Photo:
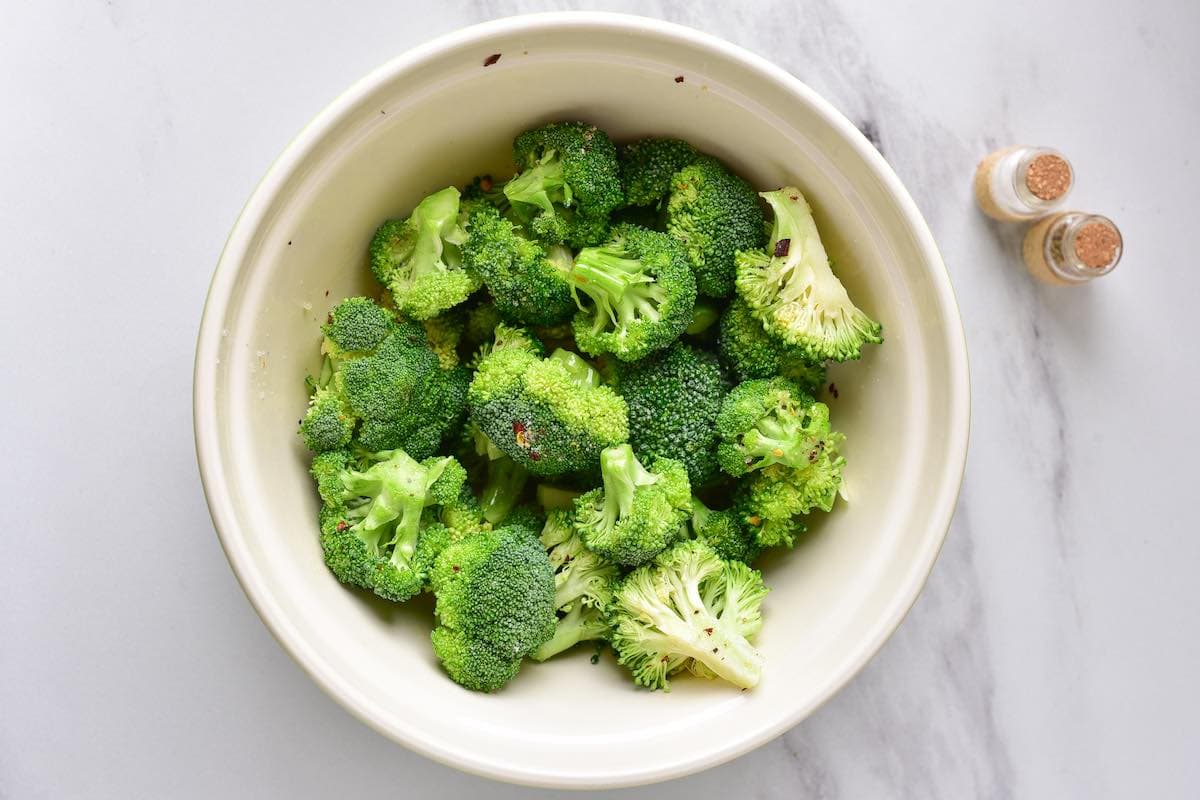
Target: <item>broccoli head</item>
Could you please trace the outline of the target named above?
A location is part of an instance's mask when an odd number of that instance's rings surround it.
[[[512,223],[491,206],[479,205],[471,213],[468,226],[468,237],[462,251],[465,267],[482,278],[501,315],[513,322],[532,325],[552,325],[569,319],[575,308],[568,277],[572,264],[572,253],[562,245],[546,245],[524,238]]]
[[[522,660],[553,636],[556,622],[554,573],[539,540],[522,527],[507,527],[480,533],[446,547],[438,557],[430,579],[436,599],[437,626],[432,634],[434,651],[451,678],[468,689],[489,692],[499,690],[517,674]]]
[[[456,188],[448,187],[424,198],[405,220],[388,220],[376,231],[369,250],[372,273],[389,291],[397,309],[405,315],[420,320],[430,318],[462,302],[481,285],[481,278],[463,268],[461,248],[467,237],[460,218],[460,195]]]
[[[609,214],[623,204],[616,148],[606,134],[593,126],[582,123],[553,123],[520,134],[514,141],[514,158],[520,172],[504,185],[503,192],[511,203],[514,215],[523,222],[533,237],[549,244],[564,243],[576,248],[597,244],[607,236]]]
[[[638,207],[655,206],[661,203],[671,191],[673,176],[697,158],[697,153],[689,143],[678,139],[646,138],[621,147],[618,152],[621,180],[627,203]]]
[[[680,336],[691,321],[696,297],[696,284],[683,249],[668,235],[629,225],[620,225],[613,229],[613,239],[601,246],[582,249],[578,254],[571,277],[576,297],[584,296],[589,302],[579,301],[580,308],[574,319],[574,330],[578,348],[591,355],[611,353],[621,360],[632,361],[667,347]]]
[[[691,521],[691,529],[692,537],[708,544],[721,559],[751,563],[758,555],[761,549],[753,529],[741,519],[740,515],[733,509],[719,511],[708,508],[699,498],[693,497],[693,507]]]
[[[767,592],[760,573],[739,561],[723,561],[706,543],[693,540],[678,544],[658,557],[653,563],[635,570],[620,584],[613,602],[614,631],[611,639],[619,661],[629,669],[636,684],[669,692],[671,676],[685,669],[705,678],[720,678],[744,689],[753,688],[760,681],[763,658],[750,642],[762,627],[761,603]]]
[[[503,325],[498,326],[496,345],[480,359],[468,395],[469,418],[495,446],[525,470],[536,475],[556,475],[593,466],[603,448],[625,440],[628,435],[627,405],[611,388],[600,385],[594,371],[582,359],[563,357],[540,358],[528,334],[522,336]]]
[[[300,429],[308,447],[318,452],[354,445],[373,453],[401,448],[417,459],[435,454],[442,438],[453,434],[465,414],[469,375],[464,368],[443,369],[420,324],[395,319],[391,313],[366,298],[350,298],[337,305],[323,329],[326,362]]]
[[[860,358],[863,344],[882,342],[882,327],[854,305],[841,282],[834,273],[816,227],[811,208],[799,190],[792,186],[762,194],[775,213],[769,251],[748,248],[737,256],[737,290],[770,335],[800,349],[808,362],[842,361]]]
[[[541,541],[546,550],[555,578],[555,606],[558,618],[554,635],[531,654],[532,659],[543,661],[581,642],[607,638],[609,630],[607,611],[619,573],[617,566],[587,549],[573,527],[572,515],[568,511],[557,510],[549,513],[541,534]]]
[[[720,356],[738,381],[767,378],[782,375],[795,381],[810,394],[818,394],[824,383],[826,372],[823,362],[809,362],[801,348],[787,343],[766,332],[761,321],[755,317],[744,300],[738,297],[730,305],[721,317],[718,344]]]
[[[638,460],[628,443],[603,450],[600,460],[603,487],[587,492],[576,500],[575,520],[578,531],[588,549],[614,562],[627,566],[638,566],[649,561],[676,541],[691,513],[691,491],[686,470],[681,462],[668,458],[655,458],[648,469]]]
[[[683,343],[675,343],[669,349],[620,368],[618,390],[629,406],[629,441],[640,459],[664,457],[677,459],[685,465],[691,485],[698,486],[708,483],[716,474],[717,416],[728,387],[714,356]]]
[[[321,541],[326,563],[338,580],[368,589],[385,598],[399,603],[417,594],[426,583],[431,565],[428,546],[420,542],[426,534],[422,523],[425,508],[456,500],[466,481],[466,472],[454,458],[446,457],[417,462],[402,450],[372,454],[356,461],[343,450],[318,455],[311,470],[325,505]],[[342,468],[334,476],[333,469],[340,463]],[[441,535],[440,531],[432,531],[433,539]]]
[[[738,476],[776,463],[799,469],[815,462],[831,436],[828,406],[815,400],[791,380],[781,377],[745,381],[735,387],[722,403],[716,424],[721,441],[717,449],[717,456],[722,468],[731,475]]]
[[[826,437],[818,442],[810,453],[811,461],[798,469],[774,463],[742,479],[735,497],[735,511],[740,521],[749,526],[758,544],[764,547],[793,545],[795,537],[806,530],[804,516],[816,509],[828,512],[832,509],[842,482],[842,472],[845,462],[838,449],[844,437],[836,431],[829,431]]]
[[[726,297],[734,290],[735,252],[763,246],[764,221],[757,197],[752,189],[745,181],[726,170],[720,162],[710,156],[702,156],[673,175],[671,192],[667,205],[667,231],[684,245],[693,266],[699,293],[713,297]]]

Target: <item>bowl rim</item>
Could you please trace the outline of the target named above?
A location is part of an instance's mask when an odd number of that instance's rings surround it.
[[[961,489],[970,435],[970,383],[965,334],[949,275],[925,219],[893,169],[856,126],[814,90],[784,69],[733,43],[683,25],[632,14],[580,11],[514,15],[468,26],[437,37],[393,57],[352,84],[305,125],[274,160],[239,213],[216,264],[201,317],[193,374],[193,425],[199,470],[207,505],[222,548],[246,596],[274,638],[324,692],[378,733],[434,761],[480,776],[518,784],[551,788],[613,788],[640,785],[681,777],[728,762],[789,731],[846,686],[880,650],[906,616],[923,589],[947,535]],[[905,220],[928,267],[927,273],[943,313],[940,328],[948,353],[949,414],[946,425],[948,459],[941,472],[941,492],[929,506],[928,532],[903,592],[898,593],[853,660],[810,701],[774,723],[695,759],[597,777],[568,772],[532,772],[424,741],[417,733],[386,724],[305,641],[275,602],[249,554],[225,480],[214,402],[218,353],[233,288],[254,232],[262,225],[271,202],[315,144],[364,97],[398,74],[414,67],[448,49],[484,42],[491,37],[526,30],[595,26],[653,35],[721,54],[792,94],[836,129],[876,175]]]

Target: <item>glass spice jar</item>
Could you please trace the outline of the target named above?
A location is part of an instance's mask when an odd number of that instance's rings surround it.
[[[986,215],[1001,221],[1026,221],[1044,216],[1062,205],[1073,187],[1074,171],[1069,161],[1060,153],[1050,148],[1026,146],[1014,146],[997,151],[984,158],[977,168],[974,180],[974,190],[977,202]]]
[[[1024,239],[1022,251],[1027,268],[1035,278],[1054,285],[1078,285],[1109,273],[1115,268],[1122,255],[1123,243],[1120,232],[1112,221],[1103,216],[1073,211],[1052,215],[1040,221],[1029,230]]]

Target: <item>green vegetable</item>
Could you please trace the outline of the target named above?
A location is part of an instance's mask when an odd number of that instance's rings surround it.
[[[716,427],[718,412],[729,388],[713,355],[678,342],[668,349],[620,369],[618,390],[629,407],[629,438],[636,454],[640,459],[673,458],[684,464],[691,484],[698,486],[710,482],[717,472],[716,450],[718,437]]]
[[[551,325],[568,320],[576,309],[568,276],[572,266],[572,252],[559,244],[547,246],[523,237],[510,221],[502,217],[496,209],[486,205],[479,205],[472,211],[468,226],[468,236],[462,252],[465,267],[482,278],[501,315],[513,322],[532,325]]]
[[[741,561],[750,564],[758,555],[761,549],[756,536],[756,530],[744,522],[734,509],[717,511],[709,508],[697,497],[692,497],[693,508],[690,526],[692,537],[708,544],[721,559]]]
[[[800,349],[806,360],[813,362],[828,360],[842,361],[860,358],[862,345],[882,342],[882,327],[854,305],[841,282],[834,273],[816,227],[811,208],[795,186],[761,194],[771,206],[775,214],[769,251],[747,249],[737,257],[737,290],[769,334]]]
[[[619,573],[617,566],[587,549],[573,527],[572,515],[566,511],[550,511],[541,534],[541,541],[547,552],[555,577],[555,608],[558,616],[554,635],[531,654],[532,659],[543,661],[566,650],[580,642],[607,638],[609,630],[607,611]]]
[[[610,353],[625,361],[632,361],[668,346],[681,335],[691,321],[696,297],[695,283],[682,248],[667,235],[629,225],[614,227],[612,239],[603,246],[587,248],[579,252],[571,276],[580,308],[574,319],[574,330],[577,344],[582,351],[591,355]]]
[[[600,460],[603,487],[588,492],[577,499],[575,517],[578,532],[588,549],[618,564],[636,566],[646,563],[676,541],[683,532],[683,525],[691,514],[691,492],[685,467],[681,462],[668,458],[658,458],[652,461],[648,470],[636,457],[630,445],[624,444],[603,450]]]
[[[419,593],[426,581],[442,534],[441,525],[422,527],[423,512],[429,506],[457,501],[467,477],[464,468],[452,457],[434,458],[418,463],[401,450],[371,454],[358,463],[345,451],[333,451],[316,456],[311,470],[324,501],[321,542],[327,566],[340,581],[368,589],[385,598],[399,603]]]
[[[609,214],[624,204],[615,147],[604,131],[583,123],[560,122],[524,132],[514,140],[514,158],[520,172],[504,185],[504,194],[512,204],[513,214],[524,223],[532,236],[548,244],[566,244],[574,248],[584,247],[602,242],[607,235]]]
[[[580,359],[540,358],[529,334],[519,333],[503,325],[497,327],[497,341],[493,349],[480,359],[467,397],[471,421],[503,452],[534,475],[556,475],[593,466],[603,448],[625,440],[628,435],[627,405],[610,387],[600,386],[593,370]]]
[[[323,329],[325,336],[322,347],[328,359],[299,432],[311,450],[320,452],[354,445],[372,453],[402,448],[417,459],[433,455],[444,437],[454,436],[465,414],[469,375],[463,368],[443,369],[420,325],[395,320],[391,313],[366,298],[350,298],[337,305]]]
[[[755,317],[744,300],[738,297],[730,305],[721,318],[718,346],[721,357],[738,381],[766,378],[782,375],[795,381],[807,392],[814,395],[819,393],[825,381],[826,371],[823,362],[807,362],[803,349],[786,343],[766,332],[761,321]]]
[[[747,381],[735,387],[724,400],[716,420],[716,427],[721,439],[717,449],[717,456],[721,466],[728,474],[738,476],[776,463],[793,468],[804,468],[813,463],[824,449],[831,433],[828,406],[816,401],[794,382],[782,377]]]
[[[684,245],[694,269],[699,293],[712,297],[726,297],[733,292],[735,272],[734,256],[738,251],[762,246],[764,235],[762,213],[755,192],[745,181],[729,172],[714,158],[703,156],[673,176],[671,193],[667,205],[667,231]]]
[[[467,239],[460,218],[460,195],[456,188],[448,187],[423,199],[408,218],[384,222],[376,232],[370,246],[370,263],[373,274],[390,292],[397,309],[403,314],[418,320],[430,318],[462,302],[481,285],[481,279],[463,268],[460,248]]]
[[[648,138],[620,147],[618,153],[622,185],[629,206],[658,206],[671,191],[673,176],[697,158],[696,150],[686,142],[676,139]]]
[[[539,540],[523,527],[508,527],[481,533],[449,546],[438,556],[431,579],[436,601],[437,626],[432,633],[434,651],[451,678],[471,690],[490,692],[500,689],[518,673],[522,659],[552,637],[556,626],[554,573]]]
[[[744,689],[753,688],[760,680],[763,658],[750,642],[762,626],[761,603],[767,592],[759,572],[738,561],[723,561],[703,542],[688,540],[663,553],[653,563],[633,571],[618,588],[613,604],[614,633],[611,640],[619,661],[629,669],[636,684],[669,692],[671,676],[685,669],[705,678],[720,678]]]

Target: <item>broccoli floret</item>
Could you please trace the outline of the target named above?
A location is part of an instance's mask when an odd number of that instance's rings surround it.
[[[637,459],[630,445],[624,444],[603,450],[600,460],[603,487],[588,492],[576,500],[575,520],[578,531],[588,549],[614,562],[628,566],[638,566],[652,559],[676,541],[683,532],[682,527],[691,513],[691,491],[684,465],[675,459],[659,458],[651,461],[649,470]]]
[[[437,626],[431,635],[435,653],[452,679],[469,689],[490,692],[501,688],[517,674],[521,660],[553,635],[556,621],[554,600],[555,582],[552,568],[538,540],[520,527],[508,527],[481,533],[449,546],[438,557],[430,580],[436,599]]]
[[[419,464],[402,450],[368,455],[366,464],[353,462],[345,455],[323,454],[314,460],[312,471],[325,504],[321,541],[327,566],[340,581],[369,589],[384,598],[400,603],[418,593],[428,578],[429,562],[415,556],[421,548],[423,511],[427,507],[456,499],[465,484],[466,472],[453,457],[433,458]],[[345,464],[334,479],[330,472],[339,459]]]
[[[681,543],[660,555],[654,563],[633,571],[619,586],[613,604],[614,633],[611,640],[620,662],[629,668],[635,683],[653,689],[670,690],[669,677],[685,668],[704,678],[718,677],[744,689],[752,688],[760,681],[763,658],[750,642],[762,626],[761,603],[767,592],[760,573],[739,561],[723,561],[707,544],[695,540]]]
[[[435,454],[442,437],[453,434],[464,415],[469,374],[461,367],[443,371],[420,325],[395,319],[391,313],[366,298],[351,298],[336,306],[323,330],[325,334],[322,348],[328,358],[300,430],[307,445],[318,452],[353,445],[372,453],[402,448],[417,459]]]
[[[761,549],[753,529],[741,519],[738,513],[732,509],[718,511],[710,509],[697,497],[692,497],[693,508],[691,520],[691,529],[692,537],[708,544],[721,559],[751,563],[758,555]]]
[[[697,159],[697,154],[693,147],[685,141],[674,139],[647,138],[621,147],[618,153],[622,181],[627,203],[631,206],[656,206],[671,192],[673,175]]]
[[[520,172],[504,185],[504,193],[511,203],[514,215],[525,223],[532,236],[549,244],[565,243],[577,249],[603,241],[607,233],[609,214],[624,203],[615,146],[603,131],[585,123],[552,123],[523,133],[514,140],[514,158]]]
[[[462,252],[465,267],[482,278],[498,310],[505,318],[518,323],[533,325],[551,325],[567,320],[575,310],[568,277],[572,264],[572,252],[562,245],[546,245],[524,238],[509,220],[503,218],[497,210],[487,205],[480,205],[473,210],[468,225],[468,236]]]
[[[882,327],[854,305],[841,282],[834,273],[816,227],[811,208],[799,190],[793,186],[761,194],[772,207],[775,217],[771,235],[770,252],[748,248],[737,256],[737,290],[769,334],[801,349],[807,361],[858,359],[864,344],[882,342]]]
[[[613,228],[613,238],[603,246],[586,248],[578,253],[571,276],[576,297],[585,296],[590,302],[579,301],[580,309],[573,320],[578,348],[591,355],[610,353],[623,360],[632,361],[668,346],[680,336],[691,321],[696,297],[696,284],[683,249],[668,235],[628,225]]]
[[[465,312],[456,308],[437,316],[421,321],[430,347],[438,358],[443,369],[449,370],[458,366],[461,361],[458,348],[465,331],[467,317]]]
[[[555,606],[558,617],[554,636],[531,654],[535,660],[543,661],[581,642],[607,638],[609,630],[607,611],[619,573],[617,566],[587,549],[573,527],[572,515],[568,511],[558,510],[548,513],[540,538],[555,573]]]
[[[788,344],[766,332],[761,321],[755,317],[744,300],[737,297],[722,316],[718,344],[720,355],[738,381],[766,378],[782,375],[795,381],[810,394],[818,394],[825,380],[826,371],[823,362],[809,362],[801,348]]]
[[[816,401],[791,380],[781,377],[746,381],[735,387],[723,401],[715,424],[721,441],[717,448],[717,457],[722,468],[731,475],[738,476],[776,463],[797,469],[804,468],[816,461],[831,435],[828,406]]]
[[[546,513],[534,503],[522,503],[513,508],[507,516],[499,523],[504,527],[520,527],[536,536],[542,529],[546,521]]]
[[[739,251],[763,246],[764,222],[762,212],[753,189],[742,179],[732,174],[715,158],[702,156],[672,177],[672,189],[667,205],[667,231],[684,245],[694,269],[699,293],[713,297],[726,297],[733,291],[735,272],[734,255]]]
[[[683,463],[691,483],[698,486],[708,483],[717,472],[716,448],[718,439],[716,424],[722,401],[729,389],[715,357],[683,343],[676,343],[667,350],[621,368],[618,389],[629,407],[630,442],[640,459],[673,458]]]
[[[401,313],[418,320],[430,318],[462,302],[481,285],[481,278],[463,268],[460,248],[466,240],[466,234],[460,220],[460,195],[456,188],[448,187],[424,198],[407,219],[386,221],[375,233],[369,252],[371,268],[374,275],[390,292],[396,307]]]
[[[599,386],[593,370],[580,359],[540,358],[527,335],[516,335],[506,326],[497,327],[497,344],[478,363],[468,396],[470,419],[494,444],[520,466],[535,475],[553,475],[583,469],[595,463],[602,449],[628,438],[627,404],[609,387]],[[507,347],[500,344],[505,339],[512,341]]]
[[[356,419],[340,392],[327,387],[317,388],[311,399],[309,408],[300,426],[300,433],[307,447],[317,453],[345,448],[350,442],[353,434]]]

